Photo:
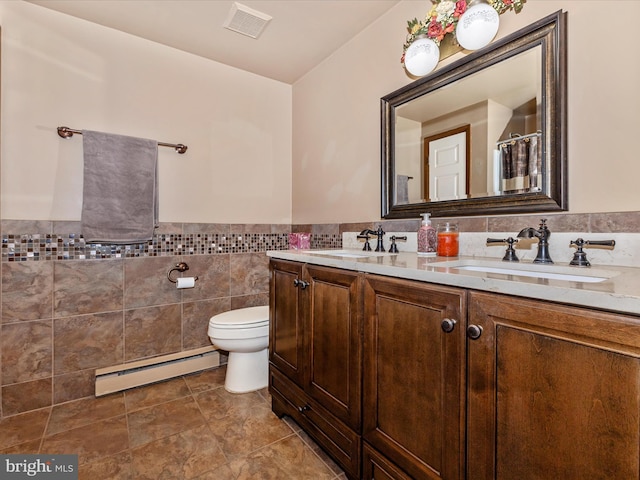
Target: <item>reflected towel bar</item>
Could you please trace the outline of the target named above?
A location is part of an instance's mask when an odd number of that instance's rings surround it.
[[[82,135],[82,131],[69,128],[70,127],[61,126],[57,128],[58,135],[63,138],[71,138],[75,134]],[[175,149],[179,154],[184,154],[187,150],[187,146],[183,144],[173,144],[161,142],[157,142],[159,146],[167,147],[171,147]]]
[[[535,133],[524,135],[517,134],[511,133],[509,139],[503,140],[496,142],[496,147],[503,147],[508,144],[515,145],[516,141],[522,140],[529,141],[530,138],[537,137],[541,137],[542,133],[540,130]]]

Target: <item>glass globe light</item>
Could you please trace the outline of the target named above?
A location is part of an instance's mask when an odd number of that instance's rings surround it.
[[[477,50],[489,44],[496,35],[499,28],[499,14],[492,6],[484,2],[480,2],[474,4],[468,8],[460,18],[456,28],[456,38],[459,45],[468,50]]]
[[[439,48],[434,41],[426,37],[419,37],[408,47],[405,53],[404,65],[407,71],[414,76],[423,76],[431,72],[436,66],[439,60]]]

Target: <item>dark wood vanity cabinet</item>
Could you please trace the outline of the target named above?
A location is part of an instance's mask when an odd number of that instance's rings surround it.
[[[270,283],[270,386],[274,412],[279,415],[289,414],[334,458],[351,478],[360,478],[361,455],[361,422],[362,314],[361,275],[354,272],[272,259],[270,266],[271,272]]]
[[[335,459],[350,479],[383,480],[445,480],[600,479],[640,480],[640,318],[535,300],[271,259],[270,389],[276,414],[289,415]]]
[[[479,337],[467,343],[467,478],[508,480],[535,479],[583,480],[588,479],[639,479],[640,413],[640,320],[636,317],[472,291],[469,295],[469,327],[478,327]]]
[[[375,474],[364,478],[462,479],[464,474],[464,393],[466,292],[462,289],[443,287],[419,282],[374,276],[366,276],[364,291],[363,422],[363,440],[374,449],[373,455],[365,456],[365,470],[371,470]],[[404,470],[406,477],[391,474],[391,468],[383,469],[384,462],[374,452],[378,452]]]

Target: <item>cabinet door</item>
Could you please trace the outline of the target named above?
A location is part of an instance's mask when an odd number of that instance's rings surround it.
[[[394,462],[413,479],[461,479],[464,472],[464,444],[462,432],[464,421],[463,371],[464,367],[464,331],[466,306],[465,291],[416,282],[371,276],[365,278],[364,359],[363,388],[363,438],[387,458]]]
[[[344,423],[359,433],[361,424],[361,369],[362,319],[359,275],[353,272],[307,265],[305,278],[309,283],[305,296],[306,308],[305,329],[308,333],[305,337],[309,366],[308,379],[305,388],[308,394]]]
[[[304,376],[303,331],[300,311],[301,309],[299,293],[302,287],[302,264],[277,260],[271,260],[270,265],[270,334],[269,357],[271,363],[298,385],[302,385]]]
[[[468,340],[468,461],[468,478],[509,480],[534,479],[590,480],[595,479],[639,479],[640,323],[637,318],[496,295],[475,292],[470,295],[469,326],[480,337]]]

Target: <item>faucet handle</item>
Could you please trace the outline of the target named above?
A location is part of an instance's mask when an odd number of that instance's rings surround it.
[[[363,239],[365,240],[364,245],[362,250],[365,251],[372,251],[371,246],[369,242],[369,235],[368,231],[364,231],[368,233],[362,233],[357,235],[358,240],[359,239]]]
[[[592,246],[600,246],[611,247],[612,250],[615,246],[615,240],[583,240],[581,237],[576,240],[569,243],[571,247],[587,246],[585,247]]]
[[[615,247],[615,240],[605,240],[601,241],[587,240],[583,240],[582,238],[578,238],[578,239],[570,242],[570,247],[576,247],[577,249],[572,260],[569,265],[583,267],[587,267],[591,266],[590,262],[588,261],[586,256],[586,252],[584,252],[583,247],[595,246],[596,247],[600,246],[609,247],[612,249]]]
[[[503,239],[487,238],[486,243],[488,246],[496,244],[507,244],[508,246],[504,256],[502,260],[512,262],[519,262],[519,260],[514,249],[513,245],[519,242],[519,240],[512,237],[508,237],[507,239]]]
[[[390,237],[391,243],[390,250],[389,248],[389,253],[399,253],[399,251],[396,244],[396,240],[401,240],[406,241],[408,237],[406,236],[396,236],[394,235]]]

